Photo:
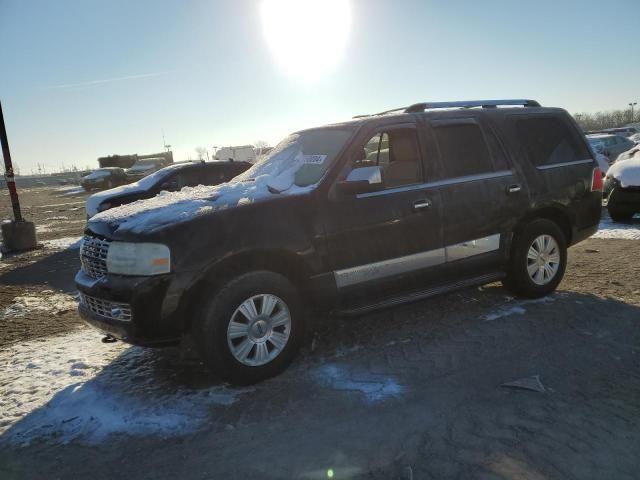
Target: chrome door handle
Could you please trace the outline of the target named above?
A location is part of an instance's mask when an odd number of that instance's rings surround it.
[[[508,187],[507,188],[507,193],[516,193],[520,191],[521,191],[521,186],[516,184],[517,185],[511,185]]]
[[[413,209],[416,210],[425,208],[429,208],[433,205],[432,204],[431,200],[427,199],[423,199],[425,200],[420,200],[413,203]]]

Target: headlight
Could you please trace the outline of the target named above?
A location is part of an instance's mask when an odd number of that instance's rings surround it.
[[[107,271],[111,273],[126,275],[158,275],[170,272],[170,250],[166,245],[150,243],[139,243],[115,242],[110,243],[106,261]]]

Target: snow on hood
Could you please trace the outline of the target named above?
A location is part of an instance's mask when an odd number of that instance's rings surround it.
[[[635,186],[640,186],[640,148],[636,147],[628,152],[625,152],[624,157],[620,158],[609,168],[607,175],[617,179],[622,187],[625,188]]]
[[[296,173],[309,161],[293,141],[289,144],[284,145],[269,160],[256,165],[228,183],[212,186],[185,187],[177,192],[163,192],[152,198],[138,201],[98,213],[91,217],[89,225],[96,222],[106,222],[117,231],[133,233],[152,232],[173,224],[185,221],[200,215],[253,202],[279,194],[301,194],[312,190],[312,185],[302,186],[295,185]]]

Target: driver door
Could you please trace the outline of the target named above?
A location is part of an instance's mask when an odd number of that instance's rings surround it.
[[[443,245],[438,193],[429,189],[424,177],[423,145],[414,123],[402,123],[364,132],[353,143],[349,161],[337,181],[344,180],[354,168],[363,165],[376,165],[380,167],[383,184],[379,191],[355,194],[341,193],[336,183],[330,192],[330,199],[324,221],[329,262],[339,291],[348,303],[358,303],[360,297],[372,294],[386,296],[406,290],[407,286],[433,267],[444,264],[445,260]]]

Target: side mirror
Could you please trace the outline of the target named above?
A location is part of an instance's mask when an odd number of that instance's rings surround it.
[[[345,180],[338,182],[337,186],[339,191],[343,193],[354,194],[365,193],[382,190],[383,188],[382,175],[382,171],[380,167],[376,165],[370,166],[359,166],[356,164],[354,169],[349,174]]]

